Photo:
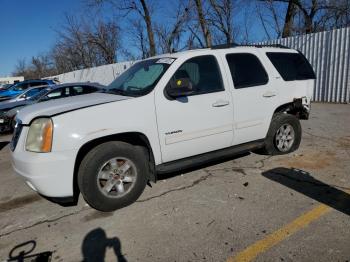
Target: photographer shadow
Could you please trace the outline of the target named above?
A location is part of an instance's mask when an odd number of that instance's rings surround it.
[[[347,215],[350,215],[350,195],[346,192],[335,187],[335,186],[324,183],[318,180],[313,177],[307,172],[299,169],[279,167],[263,172],[262,175],[267,178],[283,185],[306,196],[335,209]]]
[[[105,255],[108,248],[112,248],[116,256],[116,261],[121,262],[125,262],[127,261],[121,252],[121,245],[120,240],[116,237],[108,239],[105,232],[102,228],[98,228],[89,232],[85,237],[83,241],[82,247],[83,259],[84,262],[93,262],[98,261],[100,262],[105,261]]]

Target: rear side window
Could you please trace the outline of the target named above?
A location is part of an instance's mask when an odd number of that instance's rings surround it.
[[[245,88],[255,86],[264,85],[268,83],[268,76],[266,72],[259,59],[255,55],[247,53],[238,53],[234,54],[227,54],[226,57],[230,70],[235,89]]]
[[[87,94],[94,92],[98,91],[97,90],[97,88],[89,86],[76,86],[72,87],[72,95],[76,95]]]
[[[72,95],[79,95],[83,93],[84,91],[83,87],[81,86],[74,86],[73,88],[72,86],[73,93],[72,91]]]
[[[270,60],[281,76],[285,81],[303,80],[312,79],[316,79],[315,74],[310,64],[307,60],[302,54],[298,53],[288,53],[268,52],[267,55]]]
[[[43,99],[46,100],[61,98],[66,97],[70,95],[69,87],[64,87],[66,88],[61,88],[53,90],[53,91],[46,95]]]

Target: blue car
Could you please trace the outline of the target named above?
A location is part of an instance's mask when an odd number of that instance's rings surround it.
[[[0,90],[0,100],[6,100],[19,95],[29,88],[37,86],[43,86],[41,85],[51,86],[55,85],[55,82],[52,80],[25,80],[27,81],[20,82],[15,84],[8,89],[4,90]]]

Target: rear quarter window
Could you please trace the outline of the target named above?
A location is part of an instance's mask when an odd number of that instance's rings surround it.
[[[302,54],[298,53],[288,53],[270,52],[265,53],[269,59],[272,63],[283,79],[283,80],[288,81],[301,80],[316,79],[314,71],[312,67],[308,61]]]

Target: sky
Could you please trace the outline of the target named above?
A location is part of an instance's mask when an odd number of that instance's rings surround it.
[[[28,60],[33,56],[43,52],[47,52],[54,43],[56,38],[56,34],[55,29],[62,23],[65,12],[73,13],[81,10],[83,2],[79,0],[0,0],[0,77],[10,75],[13,71],[18,60],[24,58]]]
[[[61,27],[65,20],[65,14],[80,16],[88,11],[86,5],[86,0],[0,0],[0,77],[11,75],[19,59],[25,59],[28,63],[32,56],[47,53],[54,44],[57,38],[57,34],[56,30]],[[169,14],[175,7],[175,1],[163,0],[148,0],[152,5],[154,9],[159,9],[155,13],[154,19],[161,23],[164,19],[163,13]],[[256,17],[251,17],[252,23],[251,34],[255,36],[256,41],[260,41],[262,37],[262,29],[257,26]],[[110,10],[106,9],[102,11],[104,16],[112,15]],[[127,19],[119,22],[124,26],[128,23]],[[252,10],[240,10],[243,11],[252,12]],[[124,42],[124,46],[131,46]]]

